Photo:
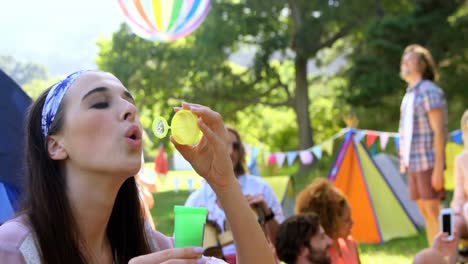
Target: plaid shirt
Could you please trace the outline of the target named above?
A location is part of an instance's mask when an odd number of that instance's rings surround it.
[[[399,130],[400,140],[399,144],[400,162],[403,169],[415,172],[424,171],[433,168],[435,163],[434,142],[434,134],[430,125],[427,113],[431,110],[437,108],[441,108],[443,112],[443,121],[444,129],[447,136],[447,124],[448,120],[447,115],[447,103],[443,91],[432,82],[428,80],[422,80],[420,84],[413,87],[407,87],[407,92],[415,91],[414,102],[413,131],[412,136],[410,154],[409,167],[406,167],[403,163],[403,152],[404,140],[409,136],[404,134],[404,125],[405,111],[401,108]]]

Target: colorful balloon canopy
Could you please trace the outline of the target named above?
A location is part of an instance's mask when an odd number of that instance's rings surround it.
[[[183,37],[194,31],[204,20],[210,8],[211,0],[117,0],[126,18],[127,23],[134,33],[143,38],[151,40],[166,41],[172,41]]]

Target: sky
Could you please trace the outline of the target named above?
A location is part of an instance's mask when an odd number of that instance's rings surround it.
[[[30,0],[0,0],[0,55],[9,55],[21,62],[35,62],[46,66],[50,77],[62,76],[80,69],[96,69],[95,61],[98,51],[96,43],[99,38],[110,38],[113,32],[117,31],[124,19],[116,0],[82,0],[78,1],[62,0],[42,0],[38,1]]]
[[[116,0],[82,0],[78,1],[64,0],[0,0],[0,55],[9,55],[21,62],[35,62],[46,66],[50,77],[63,77],[77,70],[84,69],[96,69],[95,59],[98,53],[97,40],[101,38],[110,39],[113,32],[117,31],[120,26],[124,21],[124,17]],[[238,53],[231,55],[230,60],[244,66],[248,65],[253,55],[253,50],[243,50]],[[309,66],[309,72],[317,71],[315,64],[311,62]],[[332,65],[334,69],[341,65],[343,60],[341,59],[336,67]]]

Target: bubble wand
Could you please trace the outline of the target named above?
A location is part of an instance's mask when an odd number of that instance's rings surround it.
[[[197,124],[198,117],[189,110],[179,110],[174,115],[171,122],[171,126],[169,126],[167,120],[160,116],[156,117],[153,123],[152,128],[155,136],[161,139],[167,136],[169,129],[171,129],[171,133],[173,137],[176,142],[182,145],[196,145],[201,139],[202,133]]]

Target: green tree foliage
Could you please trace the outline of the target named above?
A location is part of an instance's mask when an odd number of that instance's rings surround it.
[[[383,7],[396,9],[402,4],[391,1],[362,0],[358,1],[338,1],[281,0],[269,1],[255,0],[237,1],[219,0],[213,2],[210,12],[201,27],[185,39],[172,43],[156,43],[144,40],[134,35],[124,25],[114,34],[112,41],[99,41],[100,53],[97,62],[100,68],[114,73],[136,94],[144,115],[150,116],[154,113],[160,113],[167,116],[173,105],[183,100],[198,102],[209,105],[224,115],[227,120],[235,119],[237,112],[247,108],[255,110],[256,105],[293,109],[295,124],[298,140],[296,149],[305,149],[313,145],[313,139],[310,108],[315,110],[310,88],[317,87],[331,89],[329,85],[321,85],[326,79],[309,77],[308,62],[315,62],[316,66],[321,66],[332,60],[322,56],[332,46],[336,51],[328,54],[338,55],[346,45],[339,44],[344,38],[359,31],[371,17],[379,15]],[[293,69],[289,79],[284,77],[284,72]],[[242,61],[235,65],[233,61]],[[316,81],[314,86],[310,80]]]
[[[44,91],[51,86],[57,82],[60,81],[60,78],[53,78],[51,79],[44,80],[40,79],[35,79],[30,81],[22,86],[22,88],[28,95],[30,97],[34,100]]]
[[[353,105],[357,106],[362,125],[366,127],[385,128],[394,131],[398,126],[399,106],[407,85],[399,77],[399,66],[403,50],[408,44],[418,43],[428,48],[432,53],[440,71],[441,78],[438,83],[444,91],[448,100],[450,129],[458,128],[461,115],[468,104],[468,97],[466,97],[466,84],[468,80],[468,48],[467,44],[468,28],[468,6],[467,1],[419,0],[412,3],[406,11],[383,10],[382,16],[375,18],[360,35],[355,38],[354,49],[349,59],[352,63],[347,73],[350,81],[345,98]],[[369,116],[369,112],[375,113]]]
[[[0,56],[0,68],[20,85],[23,85],[31,81],[36,79],[43,80],[47,80],[47,71],[45,66],[36,63],[30,62],[21,62],[17,60],[11,56]]]

